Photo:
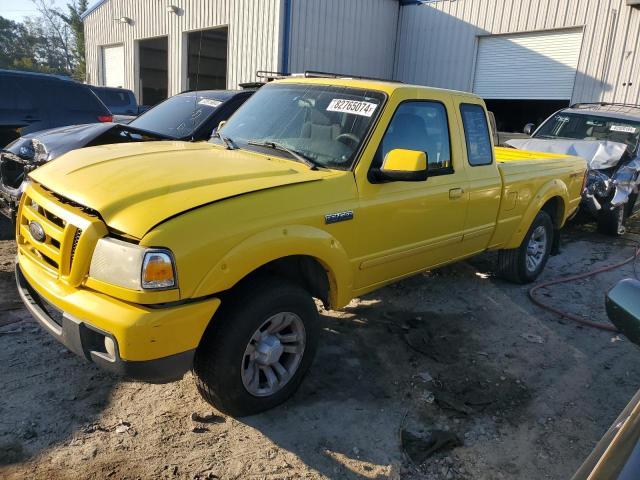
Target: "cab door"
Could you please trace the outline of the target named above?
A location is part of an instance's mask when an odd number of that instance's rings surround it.
[[[481,101],[475,97],[465,96],[454,96],[456,112],[460,122],[460,130],[464,137],[464,167],[467,171],[469,203],[464,227],[463,250],[466,255],[472,255],[481,252],[487,248],[496,228],[502,193],[502,179],[495,160],[494,148],[486,111]]]
[[[361,161],[356,170],[359,198],[356,222],[358,226],[359,245],[354,260],[354,289],[356,293],[372,289],[387,282],[437,265],[456,257],[462,241],[467,205],[467,182],[465,170],[461,166],[462,157],[458,137],[451,133],[457,131],[455,118],[451,113],[453,106],[450,96],[415,99],[424,93],[419,90],[407,90],[403,92],[406,100],[395,98],[393,115],[372,158],[365,163]],[[426,152],[429,172],[425,181],[397,181],[382,183],[372,174],[392,149],[404,149]]]

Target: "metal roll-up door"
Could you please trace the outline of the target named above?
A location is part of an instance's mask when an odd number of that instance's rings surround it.
[[[124,87],[124,47],[121,45],[116,45],[114,46],[102,47],[103,69],[103,85],[110,87]]]
[[[479,38],[473,89],[474,93],[486,99],[531,99],[554,100],[571,99],[582,41],[583,29],[560,30],[502,35],[483,36]]]

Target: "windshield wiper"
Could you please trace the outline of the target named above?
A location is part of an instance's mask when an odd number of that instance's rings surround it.
[[[224,144],[227,150],[235,150],[236,148],[235,144],[232,139],[223,135],[218,131],[216,131],[213,135],[213,137],[219,138]]]
[[[287,153],[301,163],[306,165],[313,170],[317,170],[320,164],[311,158],[284,145],[276,142],[270,141],[249,140],[247,143],[251,145],[269,148],[282,151]]]

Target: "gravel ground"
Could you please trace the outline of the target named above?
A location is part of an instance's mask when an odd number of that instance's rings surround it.
[[[234,419],[215,412],[198,396],[190,373],[180,382],[167,385],[149,385],[124,381],[80,360],[43,332],[17,302],[12,272],[15,249],[11,240],[0,241],[0,418],[0,478],[106,478],[335,479],[434,479],[569,478],[640,385],[640,351],[622,337],[560,320],[530,303],[526,287],[507,284],[492,274],[493,257],[489,255],[420,275],[356,300],[341,311],[322,311],[323,332],[318,356],[299,392],[283,406],[252,418]],[[564,232],[563,254],[551,259],[542,280],[610,264],[633,254],[630,242],[640,236],[631,232],[618,241],[594,233],[589,226],[572,226]],[[603,302],[604,292],[620,279],[634,274],[631,265],[587,280],[555,287],[542,295],[547,302],[598,321],[606,321]],[[462,444],[415,464],[406,453],[418,456],[425,449],[419,444],[402,449],[401,439],[425,438],[437,431],[454,433]],[[631,228],[640,233],[640,221]]]

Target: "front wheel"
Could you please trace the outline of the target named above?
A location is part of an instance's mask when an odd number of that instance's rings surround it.
[[[245,416],[259,413],[274,407],[283,402],[295,392],[313,360],[319,336],[319,321],[316,306],[310,294],[300,287],[279,278],[270,277],[250,281],[230,294],[214,317],[197,350],[194,362],[194,371],[198,389],[205,400],[222,412],[234,416]]]
[[[553,224],[550,215],[544,211],[540,211],[535,218],[520,246],[516,249],[500,250],[498,259],[500,272],[503,277],[512,282],[523,284],[533,282],[542,272],[548,260],[552,247],[554,236]]]

